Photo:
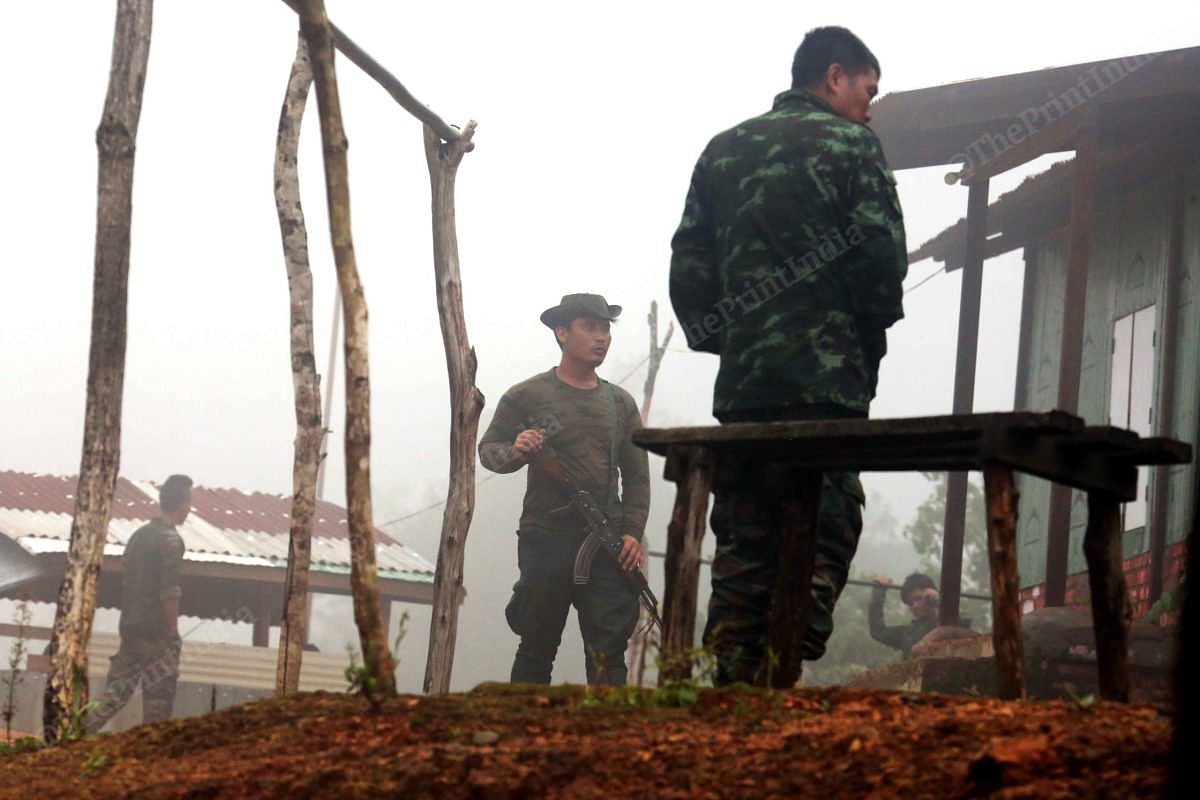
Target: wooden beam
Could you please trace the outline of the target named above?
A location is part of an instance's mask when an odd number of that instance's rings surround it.
[[[264,602],[255,612],[255,616],[253,620],[252,641],[253,646],[258,647],[269,647],[269,632],[273,615],[270,605]]]
[[[1019,579],[1016,563],[1016,530],[1019,495],[1016,489],[1012,469],[1002,465],[989,465],[984,468],[989,563],[993,610],[993,646],[996,660],[999,696],[1003,699],[1021,699],[1024,695],[1024,658],[1019,599]]]
[[[1090,492],[1088,496],[1088,521],[1083,548],[1087,560],[1100,695],[1101,699],[1128,702],[1130,689],[1128,662],[1128,627],[1130,623],[1131,609],[1122,563],[1120,499],[1102,492]]]
[[[1195,762],[1195,741],[1200,732],[1200,684],[1195,680],[1200,668],[1200,590],[1184,592],[1184,604],[1180,626],[1178,655],[1172,675],[1175,700],[1175,720],[1170,762],[1171,796],[1180,798],[1197,796],[1200,785],[1200,779]],[[1200,575],[1197,569],[1200,564],[1200,469],[1193,469],[1191,527],[1187,540],[1187,575]],[[1192,397],[1191,402],[1196,403],[1198,398]]]
[[[711,451],[701,448],[692,449],[672,448],[668,455],[667,474],[676,476],[676,499],[667,535],[667,556],[664,568],[665,580],[661,653],[661,671],[664,679],[683,679],[691,676],[692,664],[688,653],[694,646],[701,543],[707,527],[707,511],[714,478],[715,460]]]
[[[1168,251],[1164,289],[1162,297],[1163,313],[1160,359],[1161,364],[1158,405],[1155,411],[1155,429],[1158,434],[1169,437],[1174,433],[1175,387],[1178,364],[1178,348],[1177,343],[1184,253],[1183,248],[1183,233],[1186,210],[1186,196],[1183,183],[1183,171],[1177,171],[1174,177]],[[1153,476],[1153,503],[1149,517],[1149,601],[1152,605],[1161,597],[1163,589],[1169,509],[1168,505],[1170,467],[1162,466],[1155,469]]]
[[[1071,213],[1068,231],[1068,254],[1056,408],[1073,414],[1077,413],[1082,363],[1082,347],[1086,316],[1087,292],[1091,240],[1094,226],[1094,207],[1098,161],[1098,142],[1095,124],[1080,131],[1072,175]],[[1048,521],[1045,590],[1045,604],[1052,607],[1065,605],[1071,517],[1071,490],[1065,486],[1056,485],[1052,488]]]
[[[973,168],[968,167],[957,174],[956,179],[967,182],[984,181],[1050,153],[1071,150],[1085,115],[1081,113],[1072,113],[1065,118],[1037,131],[1027,137],[1022,130],[1022,138],[1006,135],[998,138],[1005,142],[1010,142],[1011,146]],[[1022,127],[1018,124],[1008,129],[1014,132]]]
[[[417,100],[399,80],[361,48],[334,24],[330,23],[333,45],[353,63],[383,87],[398,104],[412,115],[434,130],[440,138],[447,142],[457,142],[462,133],[451,127],[426,105]],[[299,0],[282,0],[286,5],[299,15],[302,4]]]
[[[1036,285],[1037,275],[1037,246],[1026,246],[1024,253],[1024,268],[1018,348],[1013,408],[1018,411],[1026,409],[1030,402],[1028,395],[1030,376],[1030,359],[1032,348],[1032,335],[1037,295],[1033,290]]]
[[[969,414],[973,409],[974,388],[976,372],[985,242],[986,238],[989,182],[986,178],[969,184],[967,227],[959,312],[954,391],[952,408],[954,414]],[[966,472],[956,471],[948,475],[941,572],[939,622],[943,625],[956,625],[959,617],[963,551],[965,532],[968,479]]]

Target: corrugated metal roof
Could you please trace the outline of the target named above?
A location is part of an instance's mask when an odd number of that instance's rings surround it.
[[[292,498],[255,492],[247,494],[234,489],[193,487],[193,512],[178,529],[187,547],[186,560],[286,568]],[[32,554],[66,552],[72,522],[77,478],[0,471],[0,531]],[[104,554],[121,555],[131,534],[158,514],[157,487],[153,482],[118,480]],[[346,511],[332,502],[318,502],[313,534],[312,569],[343,574],[351,566]],[[429,583],[433,581],[434,565],[380,529],[376,529],[376,553],[380,577]]]
[[[1155,101],[1183,110],[1194,105],[1194,97],[1200,90],[1200,47],[1134,55],[889,93],[871,105],[871,128],[878,134],[893,170],[954,163],[958,154],[982,137],[1002,135],[1014,123],[1051,101],[1071,93],[1079,96],[1081,84],[1104,105],[1129,104],[1155,105]]]

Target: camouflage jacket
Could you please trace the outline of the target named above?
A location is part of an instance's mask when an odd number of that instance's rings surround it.
[[[648,452],[632,444],[631,433],[641,427],[640,414],[635,401],[624,389],[602,380],[596,390],[579,389],[561,381],[552,368],[512,387],[501,397],[491,422],[477,447],[483,467],[497,473],[513,473],[526,465],[512,446],[518,434],[527,429],[544,429],[546,443],[558,455],[571,481],[591,494],[608,512],[621,534],[642,539],[650,502]],[[519,532],[547,532],[582,531],[583,522],[569,506],[567,496],[553,480],[538,470],[529,470]],[[617,453],[613,464],[614,418]],[[617,490],[618,473],[620,480],[619,497]]]
[[[681,222],[673,238],[670,283],[671,300],[692,349],[721,355],[714,393],[713,413],[787,406],[833,403],[864,414],[876,388],[879,363],[886,350],[886,329],[903,316],[901,284],[907,269],[904,229],[894,178],[876,136],[868,127],[837,115],[826,103],[808,92],[792,90],[778,96],[771,111],[713,137],[695,167]]]
[[[168,624],[163,608],[163,601],[181,597],[180,577],[185,549],[184,541],[171,524],[161,519],[155,519],[138,529],[129,539],[123,557],[122,603],[119,630],[122,637],[155,638],[174,636],[176,632],[168,629]]]

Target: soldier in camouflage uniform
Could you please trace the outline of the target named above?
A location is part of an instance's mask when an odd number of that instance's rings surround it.
[[[623,685],[628,677],[624,655],[639,614],[638,599],[619,571],[640,569],[644,556],[640,545],[649,508],[649,472],[647,452],[632,445],[630,435],[642,425],[637,405],[627,392],[595,375],[611,343],[610,326],[622,310],[597,295],[574,293],[542,314],[541,321],[553,330],[562,353],[559,365],[510,388],[499,401],[493,418],[478,447],[483,467],[498,473],[516,472],[547,446],[559,458],[571,483],[587,491],[605,510],[624,540],[619,564],[601,553],[593,559],[588,584],[573,584],[574,560],[587,534],[583,521],[569,505],[564,490],[542,470],[530,468],[518,534],[519,577],[505,615],[512,630],[521,637],[510,676],[513,683],[548,684],[570,606],[576,607],[585,648],[586,677],[589,684]]]
[[[772,110],[713,137],[696,164],[681,223],[672,241],[670,295],[691,349],[721,356],[714,394],[714,414],[721,423],[866,417],[886,344],[886,329],[902,317],[901,286],[907,267],[903,221],[893,178],[876,135],[866,125],[880,74],[878,61],[858,38],[842,27],[811,30],[794,56],[792,88],[776,97]],[[718,545],[712,571],[713,589],[704,641],[717,652],[719,682],[752,681],[763,654],[765,626],[774,584],[783,505],[764,490],[761,463],[731,464],[720,473],[711,521]],[[863,490],[856,473],[832,473],[825,476],[805,659],[820,658],[832,629],[832,608],[844,585],[862,527]]]
[[[191,479],[183,475],[171,475],[160,488],[160,516],[138,529],[129,539],[122,558],[123,573],[121,614],[119,623],[120,645],[117,653],[112,657],[104,691],[88,723],[88,732],[97,732],[126,705],[136,689],[142,688],[143,722],[161,721],[171,718],[177,686],[181,642],[177,627],[181,595],[180,577],[185,546],[176,528],[187,518],[191,509]]]

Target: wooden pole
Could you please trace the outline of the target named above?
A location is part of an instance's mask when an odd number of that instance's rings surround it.
[[[707,527],[707,510],[715,472],[715,457],[710,450],[673,448],[668,454],[667,477],[676,481],[677,493],[668,533],[663,610],[663,626],[661,650],[661,671],[663,679],[683,679],[690,677],[692,667],[688,652],[694,646],[701,543]]]
[[[485,400],[475,383],[477,357],[469,342],[465,320],[456,228],[455,193],[456,173],[465,153],[470,150],[476,122],[470,121],[455,142],[443,145],[436,131],[427,125],[424,130],[425,151],[431,180],[434,264],[437,303],[449,378],[451,414],[450,451],[450,479],[435,575],[434,594],[424,688],[430,694],[449,693],[462,591],[465,545],[474,511],[476,448],[479,419]]]
[[[432,128],[443,141],[456,143],[462,134],[442,120],[436,113],[416,99],[400,81],[362,49],[331,22],[330,27],[332,35],[333,46],[384,88],[399,105],[424,124]],[[305,0],[283,0],[293,11],[300,13]],[[468,145],[467,150],[472,148]]]
[[[320,452],[324,436],[320,395],[320,378],[315,368],[313,325],[313,285],[309,259],[305,219],[301,203],[297,159],[300,130],[312,74],[304,39],[300,36],[282,107],[277,134],[274,191],[290,295],[290,350],[296,424],[293,465],[293,491],[288,558],[275,687],[278,696],[297,692],[308,622],[308,582]]]
[[[1038,258],[1036,245],[1030,244],[1024,247],[1024,267],[1016,376],[1014,391],[1014,411],[1026,410],[1030,407],[1029,388],[1032,376],[1030,362],[1033,345],[1033,330],[1037,296],[1035,290],[1037,278]]]
[[[1062,334],[1060,344],[1060,364],[1058,380],[1057,409],[1077,414],[1082,362],[1082,352],[1086,307],[1098,153],[1098,142],[1094,125],[1080,131],[1072,173],[1072,188]],[[1049,608],[1065,605],[1071,521],[1072,489],[1055,483],[1052,487],[1047,526],[1047,553],[1045,571],[1045,603]]]
[[[1200,667],[1200,590],[1196,589],[1200,579],[1197,569],[1200,564],[1200,469],[1193,465],[1193,481],[1192,490],[1193,510],[1187,548],[1186,586],[1178,639],[1178,651],[1173,673],[1173,686],[1175,698],[1175,720],[1170,761],[1171,789],[1170,798],[1194,798],[1200,790],[1200,781],[1195,762],[1195,742],[1200,733],[1200,689],[1195,678]]]
[[[1155,413],[1155,434],[1164,437],[1174,437],[1174,418],[1176,399],[1176,379],[1179,359],[1178,354],[1179,309],[1182,298],[1182,274],[1184,267],[1184,230],[1186,210],[1186,196],[1183,185],[1184,173],[1180,170],[1175,176],[1172,201],[1173,206],[1167,258],[1164,292],[1162,298],[1163,311],[1158,404]],[[1149,605],[1157,602],[1163,593],[1166,541],[1169,524],[1169,502],[1171,466],[1153,467],[1153,501],[1149,518]]]
[[[341,118],[329,25],[322,0],[301,0],[301,28],[309,50],[317,96],[323,146],[331,238],[345,318],[344,350],[346,405],[345,443],[346,489],[351,555],[351,583],[355,620],[361,640],[364,664],[379,696],[395,694],[394,662],[381,623],[370,479],[370,403],[367,304],[357,269],[352,239],[346,139]]]
[[[1128,702],[1130,689],[1128,666],[1127,634],[1131,618],[1131,610],[1122,563],[1120,499],[1100,491],[1088,492],[1088,522],[1084,538],[1083,549],[1087,561],[1099,683],[1099,692],[1102,699]]]
[[[953,405],[953,414],[969,414],[973,409],[973,404],[977,359],[984,259],[986,242],[989,181],[985,178],[969,183],[966,243],[960,298]],[[959,619],[962,567],[967,507],[968,477],[966,472],[949,472],[946,499],[940,587],[939,625],[958,625]]]
[[[1024,697],[1024,655],[1019,597],[1019,579],[1016,561],[1016,532],[1019,494],[1016,488],[1012,468],[989,463],[984,469],[985,493],[987,512],[987,533],[993,616],[993,645],[997,668],[999,696],[1003,699],[1018,699]]]
[[[119,472],[121,420],[127,329],[127,305],[135,147],[147,69],[152,25],[153,0],[118,0],[109,82],[97,137],[98,163],[98,195],[91,334],[82,455],[66,568],[58,596],[53,633],[48,652],[50,663],[44,698],[44,736],[48,742],[59,738],[72,718],[72,710],[87,705],[88,646],[94,617],[96,588],[111,511],[111,502]]]
[[[648,316],[649,340],[648,368],[640,414],[643,427],[647,425],[652,402],[657,375],[674,329],[673,322],[669,323],[666,334],[662,342],[658,342],[657,309],[657,301],[652,301]],[[634,684],[639,687],[643,686],[647,656],[654,630],[650,624],[646,609],[639,611],[639,622],[638,631],[635,635],[629,658],[629,667],[634,676]],[[643,574],[649,577],[649,562],[646,558],[641,567]],[[648,546],[648,542],[643,537],[643,547]]]
[[[816,549],[816,534],[820,511],[823,475],[819,472],[805,471],[786,482],[784,503],[786,520],[779,549],[777,579],[770,607],[767,634],[767,648],[755,679],[756,686],[786,689],[794,687],[801,675],[803,655],[803,643],[807,628],[807,615],[812,602],[812,579]]]
[[[649,360],[640,413],[643,426],[647,426],[657,375],[674,330],[673,322],[669,323],[666,334],[661,343],[658,342],[657,311],[657,301],[652,301],[648,319],[650,341],[649,346]]]

